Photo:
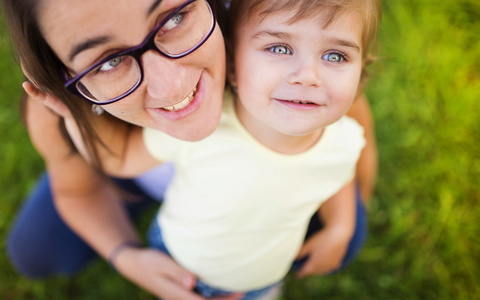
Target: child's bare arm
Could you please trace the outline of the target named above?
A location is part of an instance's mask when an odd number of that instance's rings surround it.
[[[297,274],[300,277],[317,274],[327,274],[339,268],[347,251],[349,243],[354,233],[356,208],[355,201],[355,183],[352,181],[341,189],[338,193],[322,204],[317,213],[321,219],[324,226],[322,229],[310,237],[304,244],[298,255],[298,258],[309,256]]]

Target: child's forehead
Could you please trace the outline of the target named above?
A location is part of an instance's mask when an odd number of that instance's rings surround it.
[[[363,17],[363,13],[362,9],[359,9],[358,5],[354,5],[355,1],[351,1],[351,5],[336,6],[330,5],[324,1],[298,1],[272,0],[268,1],[248,0],[243,0],[253,4],[250,6],[246,5],[243,13],[245,21],[253,17],[266,18],[269,16],[281,14],[285,16],[285,23],[290,24],[307,19],[317,19],[317,21],[321,22],[325,28],[329,26],[346,14],[354,13],[359,14],[362,18],[356,19],[358,23],[362,23]],[[359,24],[361,26],[364,24]]]
[[[327,28],[333,25],[347,16],[353,14],[361,17],[359,18],[352,18],[352,21],[359,23],[358,26],[364,26],[364,19],[361,11],[347,7],[334,7],[322,5],[311,6],[301,5],[301,2],[289,1],[285,5],[276,6],[272,5],[272,1],[263,1],[263,4],[253,7],[247,12],[245,12],[243,19],[245,23],[253,18],[258,18],[261,22],[270,17],[278,17],[280,14],[285,24],[292,24],[304,20],[313,20],[323,28]]]

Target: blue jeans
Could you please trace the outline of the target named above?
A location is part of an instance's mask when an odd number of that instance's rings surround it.
[[[349,244],[349,247],[340,267],[334,272],[336,272],[348,265],[358,253],[362,247],[366,238],[367,231],[366,214],[361,198],[360,192],[357,186],[356,195],[356,208],[357,212],[355,232]],[[158,225],[157,218],[155,217],[150,227],[148,234],[148,239],[151,247],[155,248],[169,255],[170,254],[164,242],[160,226]],[[206,298],[227,295],[233,292],[210,286],[202,281],[198,280],[195,289],[200,295]],[[273,284],[257,290],[245,291],[245,296],[241,300],[253,300],[257,299],[266,293],[278,283]],[[307,231],[305,239],[322,229],[323,226],[316,213],[312,217]],[[294,261],[292,265],[292,270],[297,270],[303,265],[307,258],[307,257],[300,260]]]
[[[66,226],[59,216],[55,208],[47,174],[43,174],[30,194],[18,214],[8,236],[7,245],[7,251],[13,265],[22,275],[32,278],[39,278],[57,275],[73,275],[78,272],[97,256],[95,252],[79,237]],[[362,247],[367,233],[367,223],[365,211],[358,196],[357,199],[357,226],[342,267],[352,260]],[[123,189],[139,197],[135,204],[126,204],[126,208],[133,220],[143,209],[148,207],[155,201],[142,190],[137,185],[133,180],[116,180],[117,184]],[[315,216],[310,224],[309,234],[321,229],[321,224]]]

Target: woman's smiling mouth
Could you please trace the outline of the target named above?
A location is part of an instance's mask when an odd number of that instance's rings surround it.
[[[197,87],[195,87],[195,89],[190,92],[190,93],[185,99],[178,103],[174,105],[165,107],[162,107],[163,110],[170,111],[172,112],[180,110],[186,107],[192,102],[195,97],[197,91]]]

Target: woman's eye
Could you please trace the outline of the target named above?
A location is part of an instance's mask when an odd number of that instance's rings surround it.
[[[181,13],[176,14],[169,19],[163,26],[162,28],[166,31],[170,30],[181,24],[184,18],[184,13],[181,12]]]
[[[291,50],[288,47],[284,45],[277,45],[269,48],[270,51],[276,54],[283,55],[288,55],[292,54]]]
[[[99,71],[108,71],[114,68],[120,64],[122,62],[123,58],[121,57],[116,57],[104,63],[100,66]]]
[[[345,59],[343,55],[339,53],[330,53],[325,55],[324,55],[322,59],[323,59],[330,62],[341,62]]]

